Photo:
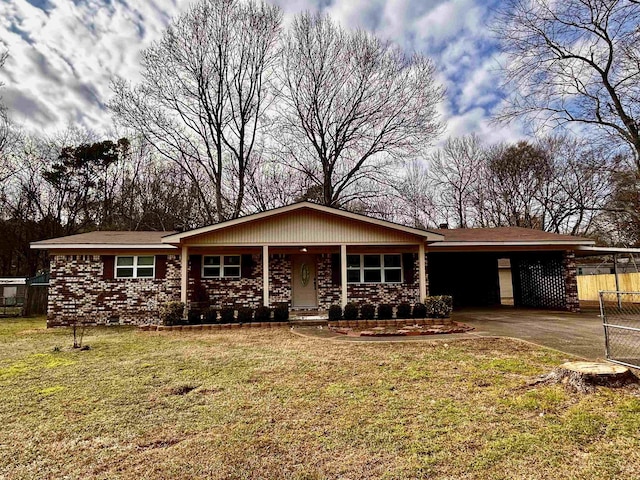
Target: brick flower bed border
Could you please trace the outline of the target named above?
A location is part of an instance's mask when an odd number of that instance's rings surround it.
[[[378,337],[401,336],[412,336],[465,333],[475,329],[463,323],[449,321],[445,323],[441,321],[436,320],[433,322],[419,324],[417,323],[411,324],[399,321],[392,324],[386,324],[386,320],[384,325],[368,326],[358,325],[354,327],[350,327],[330,325],[329,329],[336,333],[349,336],[362,337]]]
[[[288,327],[290,326],[289,322],[253,322],[241,324],[240,323],[220,324],[183,325],[166,326],[168,325],[151,325],[153,324],[139,326],[139,330],[146,331],[207,331],[231,329],[237,329],[241,328],[245,329],[250,328],[267,328]]]
[[[401,328],[407,326],[413,326],[450,325],[456,323],[450,318],[426,318],[424,319],[400,319],[378,320],[348,320],[328,321],[328,327],[335,327],[364,328],[384,327]]]

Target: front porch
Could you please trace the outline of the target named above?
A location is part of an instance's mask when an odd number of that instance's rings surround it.
[[[423,243],[411,245],[343,245],[301,246],[266,245],[260,246],[197,246],[183,245],[181,255],[181,300],[190,308],[195,305],[217,308],[257,308],[261,306],[274,307],[285,305],[294,312],[310,312],[311,316],[324,315],[331,305],[345,306],[348,302],[380,304],[417,303],[427,295],[426,255]]]

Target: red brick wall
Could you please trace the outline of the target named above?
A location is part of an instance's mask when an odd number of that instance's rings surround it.
[[[49,284],[47,326],[67,325],[75,321],[88,321],[99,324],[117,323],[122,324],[137,324],[157,321],[159,307],[167,301],[180,301],[180,264],[179,255],[168,255],[165,279],[103,279],[103,262],[100,255],[52,255],[50,259],[50,279]]]
[[[181,268],[179,255],[168,255],[165,279],[103,279],[103,261],[99,255],[58,255],[50,257],[50,276],[47,326],[67,325],[77,320],[87,320],[99,324],[139,324],[159,321],[159,308],[166,302],[180,300],[180,280]],[[252,256],[253,266],[250,278],[228,279],[204,279],[198,280],[205,288],[212,305],[218,308],[229,306],[236,308],[243,306],[256,308],[262,304],[262,259],[260,254]],[[415,281],[410,284],[348,284],[349,301],[357,303],[386,303],[397,304],[401,302],[415,303],[419,301],[417,264],[416,260],[413,265]],[[291,258],[287,255],[270,255],[270,299],[272,307],[278,303],[291,301]],[[331,272],[331,254],[318,254],[317,279],[320,309],[327,309],[334,304],[340,304],[341,286],[333,284]],[[197,281],[190,277],[189,288],[191,292]]]

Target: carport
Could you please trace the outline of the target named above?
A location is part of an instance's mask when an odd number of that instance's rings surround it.
[[[511,286],[513,293],[513,302],[516,307],[579,311],[577,291],[575,257],[577,249],[594,246],[594,241],[586,238],[563,235],[516,227],[500,227],[496,228],[441,229],[436,231],[446,237],[444,241],[430,244],[427,253],[429,291],[431,295],[452,295],[456,307],[477,307],[496,306],[501,304],[501,296],[498,264],[500,259],[508,260],[510,266]]]

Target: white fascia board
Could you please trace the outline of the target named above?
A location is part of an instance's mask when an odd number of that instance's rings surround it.
[[[121,250],[177,250],[176,246],[165,244],[88,244],[84,243],[80,244],[44,244],[34,243],[30,245],[30,249],[51,250]]]
[[[171,244],[180,243],[182,239],[207,233],[226,228],[232,227],[244,223],[258,220],[300,209],[305,208],[339,216],[392,229],[419,236],[432,241],[444,240],[445,236],[431,231],[421,230],[349,212],[308,202],[302,202],[255,214],[184,232],[168,235],[162,238],[161,242]]]
[[[624,253],[632,253],[636,254],[640,253],[640,248],[615,247],[607,247],[585,246],[581,246],[576,250],[581,251],[599,253],[603,254]]]
[[[500,241],[488,242],[465,242],[461,241],[455,242],[439,242],[429,246],[430,249],[436,249],[450,247],[477,247],[506,246],[551,246],[562,245],[566,246],[593,245],[596,241],[584,240],[580,241],[562,240],[550,240],[548,241],[508,241],[504,242]]]

